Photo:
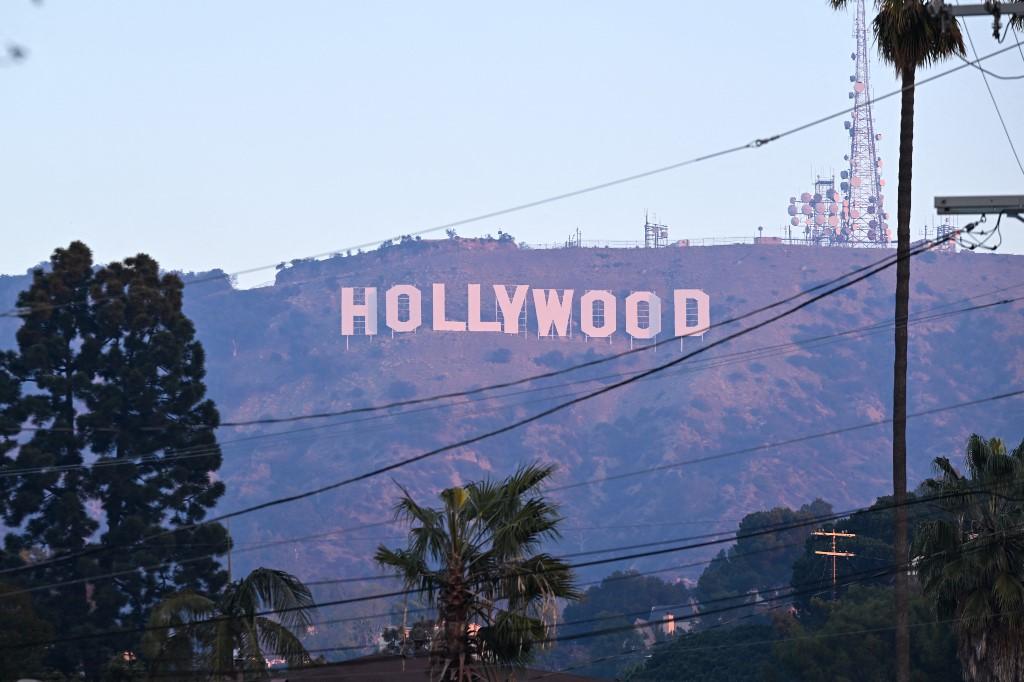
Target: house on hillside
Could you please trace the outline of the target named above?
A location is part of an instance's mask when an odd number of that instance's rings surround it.
[[[689,603],[660,606],[654,606],[646,618],[636,618],[634,625],[644,639],[645,645],[649,647],[657,641],[673,637],[690,631],[693,627],[698,614],[696,604],[692,599]]]

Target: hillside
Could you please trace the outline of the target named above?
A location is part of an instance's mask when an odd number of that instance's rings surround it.
[[[612,340],[586,340],[575,327],[572,338],[430,331],[428,324],[413,334],[393,335],[381,324],[380,335],[346,340],[339,333],[339,287],[388,287],[394,284],[447,284],[450,314],[464,320],[467,283],[484,285],[484,319],[494,319],[490,284],[527,284],[534,288],[612,291],[621,301],[633,290],[703,289],[710,297],[713,324],[881,258],[886,251],[743,245],[691,248],[522,250],[506,243],[444,240],[415,242],[370,253],[295,264],[280,271],[273,287],[239,291],[222,282],[189,285],[185,304],[208,354],[208,383],[226,421],[346,409],[513,380],[630,348],[622,323]],[[236,520],[230,527],[238,545],[348,528],[386,519],[401,483],[423,499],[442,486],[487,475],[499,476],[531,458],[559,463],[559,482],[571,483],[886,418],[891,388],[891,330],[836,338],[810,346],[775,346],[890,321],[894,273],[889,271],[776,324],[685,363],[680,368],[589,401],[517,431],[330,493]],[[843,435],[558,492],[568,521],[564,549],[571,552],[689,535],[732,526],[743,513],[780,504],[796,506],[821,496],[841,509],[868,503],[888,490],[891,470],[887,425]],[[679,343],[673,342],[593,369],[510,389],[450,407],[415,406],[400,418],[374,414],[264,427],[223,429],[227,510],[314,487],[495,427],[610,380],[607,375],[635,371],[679,356]],[[941,318],[911,326],[911,413],[1024,386],[1024,307],[1017,303]],[[929,314],[1022,294],[1022,290],[997,291],[1024,283],[1024,256],[934,253],[913,260],[912,315]],[[1012,439],[1023,437],[1021,401],[1010,400],[911,420],[909,435],[912,484],[929,474],[929,461],[938,454],[956,457],[971,430]],[[236,555],[235,566],[274,564],[310,579],[364,574],[372,569],[366,558],[379,538],[394,538],[397,531],[379,528]],[[27,277],[0,277],[0,306],[9,309]],[[731,327],[684,341],[684,351],[695,350],[731,331]],[[14,321],[0,321],[0,348],[13,345]],[[672,559],[660,558],[637,566],[665,566]],[[276,438],[251,437],[289,431]],[[600,576],[618,566],[594,569]],[[679,571],[695,577],[699,567]]]

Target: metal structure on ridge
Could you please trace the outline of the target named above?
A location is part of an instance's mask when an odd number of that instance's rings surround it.
[[[854,101],[854,108],[844,125],[850,137],[849,152],[843,157],[847,167],[841,171],[838,191],[833,177],[817,177],[814,192],[790,198],[789,213],[791,227],[802,228],[802,237],[808,244],[828,246],[869,247],[888,247],[892,241],[882,192],[885,182],[881,177],[882,161],[877,152],[876,142],[881,139],[881,134],[875,132],[872,113],[866,14],[863,0],[857,0],[854,34],[857,50],[850,55],[855,64],[854,73],[849,77],[852,87],[848,97]]]
[[[854,85],[850,94],[855,106],[850,121],[845,122],[851,138],[850,153],[846,156],[850,168],[841,174],[843,178],[841,189],[845,197],[841,220],[841,241],[858,246],[887,246],[891,241],[882,192],[884,181],[881,177],[882,159],[877,155],[876,142],[882,135],[875,133],[870,100],[871,94],[867,45],[867,26],[864,0],[858,0],[855,25],[856,51],[851,56],[855,63],[855,73],[849,78]]]
[[[666,225],[657,223],[657,216],[652,217],[645,210],[644,242],[645,248],[656,248],[666,246],[668,242],[668,226]]]

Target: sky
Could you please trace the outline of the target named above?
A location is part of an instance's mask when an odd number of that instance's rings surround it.
[[[379,240],[548,197],[765,137],[849,106],[853,14],[832,12],[824,0],[741,4],[661,2],[623,3],[588,1],[496,3],[198,1],[90,2],[9,0],[0,7],[0,42],[26,46],[28,60],[0,69],[0,273],[21,274],[73,239],[85,240],[101,263],[147,251],[168,269],[238,271],[271,266],[244,276],[243,286],[273,280],[275,263]],[[585,240],[642,240],[645,210],[669,225],[671,239],[745,236],[782,234],[789,197],[810,189],[816,174],[839,174],[849,139],[839,118],[774,143],[612,188],[458,228],[463,237],[505,231],[528,243],[562,242],[578,228]],[[918,88],[915,138],[913,237],[935,222],[935,195],[1023,193],[1024,183],[979,72],[970,67]],[[891,210],[895,208],[899,97],[874,106]],[[1024,86],[1021,81],[990,81],[1018,150],[1024,155]],[[1006,75],[1024,74],[1024,53],[1011,51],[985,62],[987,69]],[[998,49],[986,17],[967,23],[981,55]],[[899,87],[892,70],[874,62],[871,83],[876,96]],[[1005,222],[1003,252],[1024,253],[1024,224]],[[919,78],[956,66],[956,61],[923,71]]]

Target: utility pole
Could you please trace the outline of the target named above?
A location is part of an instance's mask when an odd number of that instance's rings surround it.
[[[978,16],[985,16],[989,15],[993,17],[993,37],[1000,41],[1001,25],[1002,16],[1024,16],[1024,2],[1001,2],[997,0],[988,0],[983,3],[957,5],[959,4],[950,5],[944,0],[928,0],[927,4],[929,10],[933,15],[942,17],[946,27],[957,17]]]
[[[851,557],[856,556],[853,552],[839,551],[837,547],[837,538],[853,538],[857,535],[844,531],[833,531],[817,530],[811,534],[815,536],[823,536],[831,538],[831,551],[822,551],[816,550],[814,554],[831,557],[832,571],[832,596],[833,602],[836,598],[837,574],[837,559],[840,557]]]

